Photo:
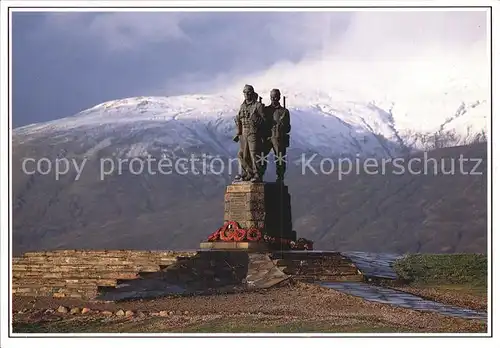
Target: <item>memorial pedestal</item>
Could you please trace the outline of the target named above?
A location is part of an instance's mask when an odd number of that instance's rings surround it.
[[[244,182],[230,185],[226,188],[226,192],[224,198],[224,222],[235,221],[244,229],[257,228],[267,236],[295,240],[292,232],[291,209],[291,199],[287,186],[275,183],[248,183]]]
[[[284,249],[289,248],[291,242],[296,241],[296,235],[292,228],[291,203],[291,198],[286,185],[279,183],[262,183],[238,182],[227,186],[224,198],[224,225],[209,237],[207,242],[202,243],[200,247],[213,249],[217,248],[252,249],[257,249],[256,244],[265,244],[271,249],[275,248]],[[242,247],[242,242],[247,242],[246,247]],[[221,243],[234,243],[232,244],[219,244]]]
[[[217,241],[213,242],[203,242],[199,245],[202,249],[221,250],[229,250],[252,251],[256,251],[260,252],[265,251],[269,251],[271,250],[270,246],[266,243],[258,242],[230,242]]]

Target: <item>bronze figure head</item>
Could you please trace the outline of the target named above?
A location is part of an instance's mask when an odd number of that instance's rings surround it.
[[[271,103],[274,105],[278,105],[280,101],[281,95],[279,89],[273,89],[272,91],[271,89],[270,95]]]
[[[249,102],[255,99],[255,92],[253,86],[247,84],[247,85],[244,86],[243,92],[245,99],[245,101]]]

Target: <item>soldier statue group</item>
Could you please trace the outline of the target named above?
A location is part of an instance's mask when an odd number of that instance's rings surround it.
[[[277,182],[283,182],[286,168],[286,149],[289,145],[289,134],[291,129],[290,122],[290,115],[288,109],[280,104],[281,95],[278,89],[271,90],[270,95],[271,103],[268,107],[263,105],[251,85],[245,85],[243,92],[245,98],[235,119],[237,133],[233,140],[240,143],[240,147],[238,157],[242,170],[242,175],[238,175],[234,181],[241,181],[262,182],[263,177],[267,167],[267,157],[272,149],[275,157],[276,167]]]

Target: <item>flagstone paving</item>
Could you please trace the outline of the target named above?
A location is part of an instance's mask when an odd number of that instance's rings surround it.
[[[319,285],[340,291],[369,301],[388,304],[421,311],[427,311],[436,312],[445,315],[470,319],[474,319],[487,320],[487,313],[479,312],[472,310],[448,305],[424,299],[415,295],[396,290],[373,285],[365,283],[353,282],[320,282]]]
[[[397,275],[392,266],[396,260],[403,257],[403,255],[397,254],[381,253],[359,252],[353,251],[355,252],[341,252],[342,255],[350,259],[361,272],[368,278],[372,277],[389,279],[393,280],[397,279]]]

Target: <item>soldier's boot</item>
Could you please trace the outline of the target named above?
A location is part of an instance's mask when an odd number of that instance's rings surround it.
[[[237,182],[244,181],[245,175],[246,177],[246,172],[244,168],[241,168],[241,174],[239,174],[235,175],[234,180],[232,181]]]
[[[239,174],[235,176],[234,181],[240,182],[243,181],[249,181],[251,179],[251,175],[249,175],[246,171],[242,171],[244,172],[240,175]]]
[[[256,175],[252,177],[250,181],[253,183],[258,183],[262,182],[262,178],[258,175]]]
[[[254,174],[251,176],[250,181],[253,183],[259,183],[263,181],[262,179],[263,177],[262,166],[256,163],[255,169],[254,170]]]

